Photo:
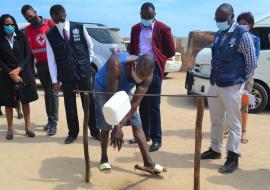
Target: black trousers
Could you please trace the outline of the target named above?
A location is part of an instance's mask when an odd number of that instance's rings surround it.
[[[144,97],[140,105],[139,109],[142,122],[143,129],[147,138],[149,138],[150,137],[153,142],[157,142],[161,143],[162,141],[161,117],[160,108],[161,99],[160,96],[155,96],[157,97]],[[156,66],[153,75],[153,79],[148,89],[147,94],[161,94],[162,81],[159,69],[157,65]]]
[[[68,135],[76,139],[79,133],[79,126],[77,110],[76,99],[76,95],[73,91],[77,89],[79,90],[83,90],[88,91],[93,90],[93,83],[92,78],[88,78],[90,79],[85,79],[81,80],[75,79],[71,81],[62,83],[62,87],[64,96],[64,101],[66,113],[66,117],[69,131]],[[97,136],[99,135],[99,131],[96,127],[95,112],[94,97],[91,93],[90,97],[89,114],[89,121],[88,126],[90,130],[91,135],[93,136]],[[83,106],[84,104],[84,98],[82,93],[81,95],[81,102]]]

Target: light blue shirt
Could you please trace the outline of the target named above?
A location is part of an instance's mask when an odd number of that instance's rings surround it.
[[[147,54],[152,56],[154,57],[153,47],[152,44],[152,40],[153,32],[155,21],[154,21],[151,27],[145,27],[141,25],[141,29],[139,41],[139,46],[140,50],[139,55]]]

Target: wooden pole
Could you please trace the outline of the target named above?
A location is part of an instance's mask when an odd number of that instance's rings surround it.
[[[84,114],[83,131],[83,145],[84,149],[85,167],[85,182],[88,183],[90,182],[90,160],[88,146],[88,130],[89,112],[89,100],[90,96],[89,93],[85,93],[83,94],[84,96]]]
[[[204,97],[198,97],[197,100],[197,114],[196,119],[195,138],[195,147],[194,166],[194,190],[200,190],[200,160],[201,150],[202,132],[202,126],[204,111]]]

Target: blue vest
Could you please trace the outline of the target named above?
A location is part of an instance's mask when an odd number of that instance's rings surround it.
[[[128,53],[119,53],[115,54],[119,57],[122,67],[122,70],[120,79],[118,81],[118,91],[126,91],[128,94],[132,88],[137,84],[135,83],[129,82],[126,75],[126,59],[128,55]],[[98,92],[107,92],[107,86],[108,68],[108,63],[105,63],[102,68],[97,72],[95,82],[95,90]]]
[[[222,32],[216,32],[214,38],[214,42],[212,48],[212,57],[211,66],[212,66],[210,79],[211,85],[215,84],[220,87],[226,87],[242,83],[246,80],[245,73],[245,62],[244,55],[238,51],[241,38],[246,31],[237,25],[233,32],[229,33],[227,37],[222,44]]]

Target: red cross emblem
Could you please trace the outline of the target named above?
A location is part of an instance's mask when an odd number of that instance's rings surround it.
[[[45,38],[44,34],[38,34],[36,38],[36,40],[38,43],[38,44],[42,45],[41,46],[45,44]]]

